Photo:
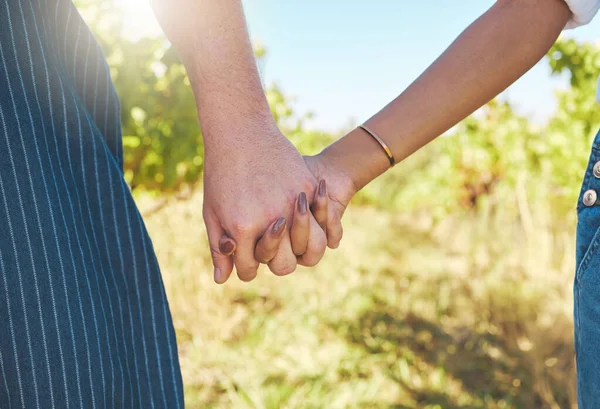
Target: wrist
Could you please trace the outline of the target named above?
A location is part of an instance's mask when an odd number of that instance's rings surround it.
[[[244,80],[225,86],[218,81],[211,82],[206,80],[206,74],[202,75],[192,70],[188,70],[192,90],[194,94],[199,121],[205,145],[234,145],[246,147],[250,143],[256,143],[265,138],[272,142],[272,137],[283,138],[277,126],[264,92],[260,83],[252,80],[252,75],[248,75]]]
[[[243,123],[226,123],[221,126],[209,127],[206,131],[204,125],[202,129],[204,142],[204,151],[205,161],[214,165],[217,163],[224,164],[228,167],[242,167],[247,169],[250,165],[258,163],[262,166],[273,163],[276,158],[283,157],[289,157],[289,153],[300,156],[291,143],[280,131],[273,121],[259,121],[254,119]]]
[[[382,148],[372,137],[360,129],[355,129],[325,149],[321,154],[325,161],[347,177],[352,183],[357,192],[369,183],[387,170],[390,166],[389,160]]]
[[[206,150],[221,150],[236,151],[240,153],[245,153],[244,150],[250,151],[259,150],[263,150],[281,143],[281,141],[286,139],[279,130],[270,112],[266,113],[261,113],[255,112],[252,116],[243,114],[238,111],[229,114],[221,110],[216,110],[210,113],[201,114],[199,108],[198,112],[203,139]]]

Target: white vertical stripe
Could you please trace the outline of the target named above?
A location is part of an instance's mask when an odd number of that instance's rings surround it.
[[[114,197],[112,197],[113,190],[111,185],[111,201],[113,204],[112,208],[113,210],[113,222],[116,235],[117,246],[119,254],[119,257],[123,273],[125,274],[125,266],[123,254],[123,250],[121,244],[120,236],[118,233],[116,206],[114,206]],[[136,373],[140,373],[139,372],[137,361],[137,355],[135,351],[135,341],[133,329],[133,325],[132,324],[131,333],[131,337],[134,355],[134,364]],[[126,292],[129,295],[129,287],[127,283],[127,277],[124,277],[123,282],[125,286]],[[133,320],[133,316],[131,306],[130,299],[128,298],[129,315]],[[120,125],[120,121],[115,121],[115,135]],[[119,176],[122,188],[125,183],[125,181]],[[115,103],[115,109],[118,114],[119,105]],[[131,395],[131,407],[133,407],[133,395]],[[138,393],[142,394],[139,389],[139,382],[138,384]],[[141,395],[140,397],[140,403],[141,401]]]
[[[31,263],[38,306],[39,320],[42,330],[42,338],[44,349],[48,372],[50,372],[48,361],[49,361],[44,328],[44,322],[41,310],[41,303],[39,295],[39,287],[37,283],[37,274],[34,262],[30,236],[28,231],[26,214],[25,214],[23,201],[16,171],[14,160],[7,133],[5,132],[8,153],[13,173],[21,214],[24,224],[25,236]],[[17,261],[20,288],[26,328],[27,340],[32,368],[32,373],[36,402],[36,406],[40,408],[38,386],[34,361],[33,357],[31,339],[22,281],[20,267]],[[24,148],[24,141],[14,97],[9,78],[7,78],[7,82],[10,98],[12,102],[14,112],[18,131],[23,146]],[[4,51],[0,41],[0,57],[4,68],[4,72],[8,72]],[[25,158],[25,163],[30,180],[30,185],[32,185],[30,168],[26,155]],[[18,256],[14,235],[12,237],[16,260]]]
[[[121,245],[121,239],[118,232],[116,207],[114,203],[113,188],[112,190],[112,183],[110,189],[111,195],[111,199],[113,214],[113,221],[117,243],[117,247],[119,250],[119,256],[123,273],[125,275],[125,263],[123,255],[123,249]],[[133,325],[131,325],[131,343],[133,352],[134,364],[136,373],[139,374],[137,354],[135,351],[135,335],[133,329]],[[124,190],[125,182],[119,174],[119,179],[121,186],[121,190],[123,194],[123,201],[126,212],[127,210],[126,195]],[[133,312],[131,306],[131,300],[129,297],[127,301],[130,319],[133,319]],[[129,286],[127,283],[127,277],[123,277],[123,282],[126,294],[129,294]],[[118,119],[115,123],[115,134],[116,136],[121,123]],[[138,393],[140,405],[142,401],[140,386],[139,382],[137,383],[138,389]],[[115,102],[115,110],[118,115],[119,104]],[[129,224],[129,217],[127,212],[125,217]],[[133,395],[131,395],[131,407],[133,407]],[[109,167],[109,176],[110,174],[110,165]],[[134,264],[135,262],[135,255],[134,257]],[[142,333],[142,340],[144,336]],[[135,272],[137,278],[137,272]]]
[[[13,252],[16,262],[16,267],[20,290],[21,304],[23,308],[25,329],[30,360],[30,363],[32,367],[32,374],[34,385],[34,389],[37,397],[37,382],[35,376],[35,366],[32,353],[31,339],[23,289],[22,273],[18,259],[18,253],[12,224],[12,219],[9,210],[3,183],[1,176],[0,177],[0,187],[7,217],[7,221],[9,233],[13,247]],[[22,375],[19,367],[19,363],[16,342],[15,343],[14,348],[17,370],[17,378],[22,404],[25,405]],[[0,116],[4,125],[4,122],[1,107],[0,108]],[[10,327],[13,334],[14,334],[14,327],[11,323]],[[36,400],[38,408],[39,408],[39,400]],[[5,285],[8,286],[8,285],[5,281]]]
[[[86,279],[89,293],[89,286],[88,271],[86,267],[86,261],[84,257],[81,243],[78,232],[75,215],[75,210],[68,189],[68,183],[62,168],[62,164],[60,158],[60,154],[58,150],[58,141],[55,139],[56,156],[59,160],[59,169],[60,169],[64,186],[67,192],[67,196],[69,203],[70,211],[73,216],[74,230],[83,268]],[[84,329],[84,339],[86,347],[86,351],[91,394],[93,406],[95,407],[95,397],[93,385],[91,359],[91,353],[89,347],[89,341],[87,331],[88,327],[83,309],[80,290],[77,293],[81,318]],[[63,107],[65,133],[64,137],[66,141],[69,138],[68,129],[67,111],[66,106],[64,88],[61,80],[59,78],[60,90]],[[74,272],[75,272],[74,276],[77,288],[80,288],[78,274],[76,266],[73,264]],[[90,293],[90,303],[92,306],[92,314],[95,322],[95,310],[93,300]]]
[[[114,272],[113,270],[113,275],[111,276],[116,292],[120,316],[121,328],[121,334],[123,338],[123,345],[125,357],[127,358],[126,343],[124,336],[125,332],[124,327],[124,323],[122,301],[118,290]],[[109,100],[109,91],[111,80],[109,71],[106,71],[107,75],[106,82],[107,80],[107,88],[105,104],[105,109],[104,132],[108,132]],[[111,167],[110,163],[107,163],[108,176],[107,179],[107,184],[110,190],[111,198],[109,203],[114,210],[114,198],[111,173]],[[103,232],[106,255],[112,270],[112,264],[108,244],[108,240],[105,227]],[[100,193],[98,191],[98,205],[101,210],[103,206]],[[121,391],[124,407],[124,379],[122,379],[121,387]],[[103,213],[100,211],[101,225],[106,226]],[[110,162],[110,158],[107,156],[107,162]],[[130,387],[131,389],[131,379],[129,376]],[[121,372],[123,376],[123,370],[121,367]],[[97,184],[97,188],[99,189],[99,184]],[[116,337],[116,329],[115,331],[115,339]],[[96,173],[96,179],[97,177],[97,171]]]
[[[94,223],[89,205],[90,200],[87,193],[86,168],[84,161],[83,140],[84,136],[81,132],[80,115],[79,110],[77,105],[77,101],[75,101],[79,131],[80,165],[80,169],[82,176],[84,198],[87,206],[90,225],[92,229],[93,238],[95,239]],[[108,329],[107,321],[99,286],[98,277],[99,272],[96,265],[94,254],[89,237],[85,228],[85,224],[83,221],[83,214],[81,214],[82,221],[84,228],[84,233],[87,243],[94,270],[94,275],[96,279],[98,294],[100,302],[100,306],[106,329]],[[102,387],[103,392],[102,395],[103,402],[102,407],[106,407],[106,397],[104,391],[106,391],[106,386],[103,359],[99,341],[98,348],[100,363],[100,367]],[[83,98],[85,107],[85,92],[87,83],[88,60],[90,41],[90,37],[88,34],[87,39],[88,39],[86,48],[85,61],[83,72],[84,90]],[[76,192],[78,192],[77,182],[71,166],[71,172]],[[110,355],[110,341],[108,337],[108,331],[105,331],[107,345]],[[112,374],[114,377],[114,366],[111,357],[110,362],[112,370]],[[89,126],[89,119],[84,111],[85,115]],[[90,133],[89,137],[93,140],[93,133]],[[99,337],[98,327],[96,325],[96,330]],[[99,250],[96,241],[96,246],[99,255]],[[83,210],[81,203],[79,201],[82,212]],[[103,267],[102,275],[105,275]],[[77,195],[79,199],[79,193]]]
[[[48,251],[45,246],[44,235],[42,230],[40,217],[38,212],[38,221],[45,259],[48,271],[53,313],[55,319],[61,367],[63,378],[63,385],[65,394],[66,406],[69,407],[69,399],[65,366],[64,357],[57,314],[56,304],[53,286],[53,278],[50,272],[50,264],[48,260]],[[39,165],[42,175],[42,179],[45,191],[46,200],[48,204],[48,208],[58,255],[60,267],[63,277],[63,283],[66,282],[64,264],[60,247],[54,215],[52,208],[45,175],[46,173],[43,168],[40,152],[35,131],[36,127],[33,120],[29,104],[26,99],[33,134],[33,138]],[[32,81],[36,100],[40,116],[40,120],[43,120],[41,107],[33,67],[33,62],[28,34],[21,2],[18,2],[27,48]],[[46,139],[45,128],[42,127],[44,140]],[[25,94],[25,86],[21,77],[21,83]],[[73,329],[71,324],[70,328],[71,334],[71,339],[73,336]],[[9,25],[12,24],[9,17]],[[67,314],[71,315],[69,309]],[[76,359],[76,355],[72,358]],[[53,407],[55,402],[52,402]]]
[[[56,1],[55,8],[54,25],[56,27],[58,27],[58,12],[60,1]]]
[[[25,406],[24,400],[19,361],[16,344],[16,339],[14,331],[14,326],[9,293],[8,289],[7,272],[3,260],[2,254],[0,251],[0,271],[5,289],[5,293],[9,325],[9,329],[15,362],[19,391],[21,402],[21,406]],[[9,407],[12,407],[9,389],[7,383],[7,377],[4,369],[4,365],[2,363],[2,370],[6,389],[9,400]],[[1,177],[0,178],[0,191],[4,197],[3,187]]]
[[[4,385],[6,393],[6,397],[8,404],[8,408],[6,409],[11,409],[12,407],[12,402],[10,392],[8,385],[7,380],[8,379],[6,373],[3,359],[2,355],[2,351],[0,349],[0,372],[4,381]],[[2,257],[0,252],[0,269],[2,269]]]
[[[114,193],[113,188],[111,182],[110,191],[111,196],[110,200],[113,214],[112,215],[113,223],[115,231],[115,235],[119,256],[120,263],[121,267],[121,270],[124,274],[124,261],[120,239],[118,232],[116,208],[114,200]],[[127,305],[130,319],[133,317],[130,303],[128,301]],[[126,294],[129,294],[129,291],[127,283],[127,279],[125,276],[123,282],[126,289]],[[112,182],[111,173],[111,169],[109,165],[108,169],[109,173],[108,179]],[[130,407],[134,406],[133,405],[133,395],[131,395],[132,401],[131,399]],[[122,334],[124,338],[125,331],[122,326]],[[135,354],[135,347],[134,350],[134,360],[137,361],[137,358]],[[133,389],[130,378],[130,385],[129,383],[130,390]],[[124,406],[124,402],[125,396],[123,396],[123,408]],[[124,345],[126,345],[125,340],[124,341]],[[128,366],[127,354],[126,356]],[[135,364],[137,369],[137,362],[136,364]]]
[[[121,136],[122,134],[122,129],[118,129],[118,132],[115,133],[115,153],[116,161],[119,166],[118,167],[120,173],[123,173],[124,161],[123,148]],[[117,124],[121,124],[120,107],[120,103],[117,97],[115,97],[115,103],[116,107],[115,120]]]
[[[37,25],[35,23],[36,33],[42,50],[42,54],[47,82],[47,89],[53,137],[56,150],[56,157],[59,163],[59,167],[62,178],[63,185],[66,191],[74,224],[76,226],[75,217],[66,179],[62,170],[62,166],[58,149],[58,143],[52,106],[50,83],[46,61]],[[79,360],[77,356],[74,332],[71,332],[73,352],[75,359],[75,375],[80,406],[83,407],[83,399],[79,371]],[[81,296],[78,291],[77,296],[79,303],[79,309],[82,320],[86,353],[88,360],[88,368],[91,373],[91,367],[89,366],[90,358],[89,344],[87,337],[87,328],[84,317]],[[77,269],[71,243],[70,235],[66,235],[68,249],[70,254],[72,267],[77,288],[79,286],[77,276]],[[63,285],[67,307],[70,328],[73,328],[72,320],[70,312],[69,297],[65,278]],[[53,175],[57,174],[54,170],[47,140],[44,140],[46,150]],[[59,202],[62,219],[66,229],[68,230],[68,226],[63,209],[62,202]],[[61,96],[64,113],[65,131],[66,133],[66,107],[63,93]],[[56,179],[54,179],[55,187],[58,195],[60,195]],[[41,19],[45,35],[47,36],[44,19]],[[58,79],[62,89],[62,84],[59,76]],[[81,248],[78,237],[77,237],[79,248]],[[85,263],[82,259],[83,266],[85,271]]]
[[[9,299],[8,284],[5,273],[2,274],[5,288],[9,318],[9,329],[11,333],[16,370],[17,380],[22,407],[25,407],[25,400],[24,395],[22,375],[19,364],[20,360],[18,355],[17,344],[14,331],[14,327]],[[25,307],[22,290],[21,270],[19,264],[18,257],[12,224],[12,220],[10,215],[5,193],[3,181],[0,174],[0,192],[2,196],[7,218],[8,229],[10,234],[13,246],[13,252],[16,259],[16,265],[17,273],[21,290],[21,299],[24,310],[25,311]],[[26,313],[24,312],[25,320],[26,335],[28,340],[30,358],[31,360],[31,346]],[[0,108],[0,119],[2,119],[3,126],[5,125],[1,107]]]
[[[151,284],[152,284],[151,276],[152,276],[148,260],[148,257],[146,245],[146,240],[143,220],[139,212],[135,212],[138,214],[138,221],[140,229],[140,237],[143,244],[143,248],[147,279],[148,283],[148,292],[151,304],[150,308],[151,314],[151,318],[157,362],[162,396],[164,407],[167,408],[166,396],[162,368],[161,358],[156,327],[155,308],[155,303]],[[169,334],[168,331],[165,335],[168,340],[169,338]],[[158,270],[156,272],[158,275]],[[160,279],[160,274],[158,278]],[[160,288],[159,284],[158,288]]]
[[[75,186],[76,202],[79,206],[80,211],[79,214],[83,226],[84,233],[89,249],[89,253],[92,258],[93,268],[95,273],[95,264],[93,261],[93,256],[90,244],[89,239],[85,230],[85,223],[83,217],[81,196],[80,198],[70,156],[70,147],[66,147],[68,153],[67,160],[70,170],[73,186]],[[102,358],[99,329],[97,321],[95,304],[91,290],[88,271],[87,268],[85,277],[87,284],[88,293],[92,310],[92,318],[97,337],[96,338],[98,351],[98,358],[102,368]],[[78,123],[78,137],[82,139],[81,117],[77,103],[74,104],[76,111],[75,115]],[[90,366],[90,387],[93,399],[92,401],[94,409],[96,406],[91,367],[90,361],[88,359],[88,366]],[[79,240],[79,235],[77,229],[75,229],[81,257],[83,263],[85,263],[85,256]],[[61,92],[64,98],[64,90],[62,87],[62,80],[61,82]],[[68,142],[70,138],[66,134],[64,139]],[[66,109],[65,112],[65,127],[67,122],[66,117]]]
[[[119,292],[115,278],[112,277],[119,302],[119,306],[121,314],[121,334],[123,338],[123,347],[126,348],[127,344],[125,341],[125,332],[123,315]],[[125,355],[126,365],[125,367],[129,384],[129,389],[133,391],[132,378],[129,369],[129,359],[126,349],[123,355]],[[135,342],[131,342],[136,368],[137,372],[137,362]],[[113,214],[115,222],[115,232],[119,232],[116,224],[116,216],[114,213],[115,209],[114,204],[114,198],[110,198],[113,203]],[[122,252],[120,244],[118,244],[119,254],[122,266],[124,265]],[[125,400],[124,385],[124,380],[123,378],[122,389],[122,396],[123,402],[122,407],[125,407],[124,398]],[[110,172],[109,174],[109,181],[108,183],[111,189],[111,197],[113,192],[110,180]],[[130,305],[128,303],[129,311],[129,316],[132,317],[132,313]],[[130,293],[129,292],[126,281],[124,281],[126,289],[126,294]],[[130,392],[129,396],[132,400],[130,406],[133,404],[133,396]],[[74,101],[77,110],[78,110],[77,106],[78,102],[76,97]],[[63,106],[64,108],[64,92],[62,92]],[[70,164],[70,151],[68,151],[68,160]],[[62,82],[59,75],[59,80],[61,83],[61,92],[62,90]],[[71,90],[74,95],[77,91]],[[119,237],[117,233],[117,242],[119,241]],[[71,11],[69,7],[69,16]],[[66,49],[66,40],[65,42],[65,51]],[[65,32],[65,37],[68,35]],[[80,246],[80,252],[81,250],[81,244]],[[89,362],[89,356],[88,358],[88,364]],[[64,181],[64,174],[63,179]]]
[[[67,18],[65,25],[64,43],[63,57],[64,61],[67,61],[67,39],[69,38],[67,30],[69,26],[69,23],[71,15],[71,7],[68,7],[68,11]],[[60,2],[61,1],[57,1],[57,9]],[[55,27],[59,27],[56,24]]]
[[[168,320],[169,312],[167,307],[168,305],[166,292],[163,285],[161,285],[162,289],[161,293],[162,297],[164,324],[165,332],[167,337],[168,343],[168,348],[170,356],[170,366],[172,379],[173,389],[177,402],[181,404],[181,408],[185,407],[183,397],[179,395],[179,389],[177,385],[177,379],[175,372],[175,364],[177,357],[172,344],[170,335],[172,332]],[[158,261],[155,254],[153,254],[153,260],[155,265],[158,270],[159,268]]]
[[[76,80],[75,75],[76,77],[77,69],[76,63],[77,61],[77,55],[80,33],[81,27],[81,23],[80,19],[76,19],[77,21],[77,32],[75,36],[76,39],[74,48],[73,49],[73,62],[72,73],[74,80]],[[65,61],[67,61],[67,53],[66,55],[67,47],[67,42],[68,34],[68,29],[66,26],[65,31]],[[69,10],[70,12],[70,7]]]
[[[142,345],[143,349],[146,369],[146,373],[150,390],[149,392],[152,393],[152,390],[150,382],[148,364],[148,359],[145,333],[143,319],[142,307],[141,307],[138,276],[137,259],[134,246],[128,206],[127,201],[127,194],[125,188],[125,183],[121,183],[122,192],[124,199],[125,218],[128,232],[131,252],[130,252],[133,264],[134,285],[140,319]],[[138,389],[141,395],[140,385],[138,382]],[[153,407],[153,399],[151,395],[151,401]],[[133,338],[133,325],[132,327],[132,340]],[[142,402],[140,399],[140,409]]]
[[[124,337],[122,305],[121,298],[116,284],[115,273],[110,260],[110,255],[108,251],[108,240],[107,240],[102,202],[102,197],[100,189],[100,183],[98,171],[98,158],[96,154],[96,148],[93,133],[92,125],[88,116],[88,123],[92,137],[92,141],[94,152],[94,173],[96,188],[96,192],[98,204],[98,212],[100,216],[100,221],[104,238],[104,247],[106,250],[106,254],[109,265],[110,274],[116,290],[117,299],[120,312],[121,326],[123,330],[122,334]],[[96,80],[94,94],[94,118],[96,115],[96,108],[98,80],[98,74],[100,70],[99,64],[101,62],[97,60],[96,69]],[[106,131],[106,119],[108,116],[108,103],[109,95],[108,90],[109,78],[107,78],[107,91],[105,95],[105,133]],[[110,164],[106,157],[107,167],[109,174],[108,178],[104,183],[112,190],[112,185],[110,175]],[[97,237],[92,225],[94,239],[97,251],[100,252]],[[109,298],[110,296],[108,285],[105,276],[103,276],[106,290]],[[122,365],[119,357],[120,366],[122,377],[123,373]],[[112,386],[113,394],[112,399],[114,403],[114,382]],[[118,345],[117,337],[114,331],[115,343]],[[111,316],[113,315],[112,308],[112,304],[108,302],[111,309]],[[91,211],[89,208],[89,199],[88,202],[88,210],[91,218]],[[124,387],[124,382],[122,379],[122,390]],[[124,345],[125,347],[125,341],[123,337]],[[87,198],[87,189],[86,196]]]

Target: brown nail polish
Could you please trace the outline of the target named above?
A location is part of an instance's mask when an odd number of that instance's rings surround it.
[[[305,193],[303,192],[301,192],[299,196],[298,205],[298,210],[301,214],[305,214],[308,210],[307,197]]]
[[[235,247],[233,242],[228,240],[220,243],[220,250],[222,254],[228,255],[232,253],[234,251]]]
[[[276,222],[273,227],[272,230],[275,235],[280,235],[284,230],[286,222],[286,220],[284,217],[280,217]]]
[[[319,182],[318,191],[319,196],[323,197],[325,196],[327,192],[326,188],[326,184],[325,180],[322,180]]]

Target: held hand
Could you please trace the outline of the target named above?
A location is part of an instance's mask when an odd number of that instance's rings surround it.
[[[224,283],[232,272],[234,263],[240,280],[249,281],[256,276],[259,263],[255,257],[256,244],[269,227],[271,232],[277,227],[277,234],[283,234],[277,253],[268,263],[270,269],[277,275],[286,275],[294,271],[298,262],[307,265],[315,265],[323,256],[327,241],[325,234],[311,213],[307,211],[309,231],[305,252],[300,255],[302,249],[292,245],[288,232],[295,205],[300,207],[298,196],[302,191],[309,197],[313,197],[318,186],[317,181],[295,148],[274,126],[267,130],[268,136],[250,137],[254,144],[246,143],[247,149],[223,146],[206,146],[204,200],[203,212],[210,244],[212,258],[215,268],[215,282]],[[233,256],[225,254],[219,250],[219,243],[225,234],[234,241],[230,244],[235,250]],[[279,217],[286,218],[285,226],[277,225]]]
[[[328,198],[327,221],[325,230],[327,234],[328,246],[333,249],[338,247],[343,235],[341,220],[346,209],[352,197],[356,194],[357,190],[351,178],[340,169],[338,169],[328,160],[326,150],[316,156],[304,156],[304,161],[316,179],[327,181],[327,185],[323,187]],[[324,219],[321,215],[320,220]]]
[[[298,264],[309,266],[314,266],[318,260],[307,258],[306,255],[311,237],[311,225],[315,225],[311,220],[315,220],[324,233],[326,228],[328,213],[328,201],[325,188],[326,185],[324,180],[319,182],[319,187],[316,191],[313,201],[309,208],[307,196],[304,191],[299,194],[295,205],[293,219],[289,229],[285,229],[287,223],[285,218],[281,217],[266,231],[257,244],[255,251],[255,259],[259,262],[265,264],[269,264],[277,255],[280,245],[286,234],[289,234],[291,244],[293,253],[297,256]],[[227,250],[220,247],[223,252]]]
[[[307,201],[306,194],[302,191],[297,199],[291,228],[288,233],[287,222],[284,217],[280,217],[270,225],[258,242],[255,249],[255,259],[261,263],[268,264],[275,258],[282,240],[286,234],[290,235],[294,254],[305,254],[310,238],[310,214]],[[313,201],[310,208],[319,226],[325,231],[327,222],[328,212],[328,199],[326,193],[326,185],[324,179],[320,182]],[[234,240],[225,235],[219,240],[219,250],[222,255],[226,256],[230,256],[234,254],[236,249],[236,244]],[[299,264],[303,264],[303,256],[299,256],[298,259]]]

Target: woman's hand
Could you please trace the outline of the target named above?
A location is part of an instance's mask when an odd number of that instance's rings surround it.
[[[328,198],[328,212],[326,230],[328,247],[334,249],[338,247],[343,235],[343,230],[341,220],[346,209],[352,197],[356,194],[357,190],[353,181],[343,170],[338,168],[328,157],[327,149],[319,154],[314,156],[305,156],[304,160],[314,177],[327,182],[323,187]]]
[[[269,226],[257,243],[254,254],[256,260],[264,264],[268,264],[277,256],[282,239],[287,235],[291,236],[292,250],[298,257],[298,263],[306,265],[303,261],[303,257],[306,252],[310,238],[310,224],[311,212],[324,233],[327,224],[328,210],[328,198],[326,194],[326,182],[323,180],[319,182],[319,187],[315,193],[315,197],[309,209],[306,193],[301,192],[297,199],[292,223],[289,229],[285,217],[280,217]],[[236,249],[236,242],[225,234],[219,241],[219,252],[225,256],[230,256],[234,254]]]
[[[255,259],[255,247],[267,228],[273,229],[279,218],[291,221],[295,206],[300,206],[298,198],[301,192],[311,199],[318,190],[317,178],[312,174],[302,157],[276,126],[261,128],[261,135],[247,135],[249,141],[254,142],[244,144],[245,149],[238,149],[234,146],[211,144],[205,146],[204,207],[203,212],[208,234],[213,262],[215,267],[215,282],[224,283],[232,272],[234,263],[240,280],[249,281],[256,277],[259,262]],[[309,233],[305,251],[297,259],[297,255],[303,249],[293,246],[289,234],[283,234],[277,253],[268,263],[270,269],[279,276],[293,273],[298,262],[311,266],[319,262],[326,249],[327,239],[317,220],[307,211]],[[234,241],[235,251],[232,256],[222,253],[218,245],[225,234]]]

